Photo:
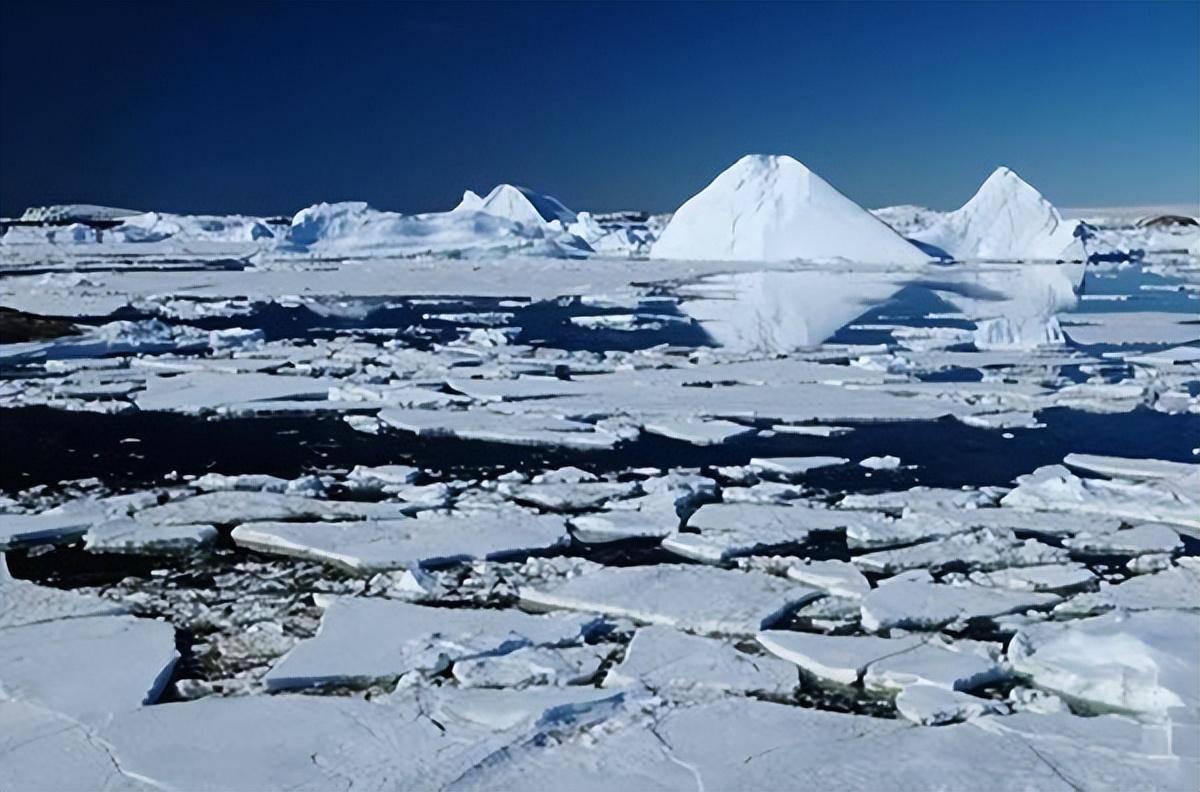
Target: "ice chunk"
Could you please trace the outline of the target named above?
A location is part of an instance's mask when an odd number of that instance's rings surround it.
[[[867,630],[875,632],[896,627],[919,630],[935,629],[953,622],[983,617],[993,617],[1048,606],[1058,601],[1060,597],[1047,593],[1025,592],[970,585],[947,585],[913,580],[896,582],[874,589],[864,597],[862,604],[862,624]]]
[[[565,522],[562,517],[534,514],[512,509],[413,519],[313,523],[291,522],[245,522],[233,530],[232,539],[238,545],[263,552],[295,556],[333,564],[356,574],[421,565],[433,565],[515,554],[552,547],[568,541]]]
[[[746,155],[718,176],[712,183],[678,209],[651,249],[651,258],[775,261],[785,260],[842,258],[855,261],[894,264],[914,264],[926,261],[927,257],[888,227],[790,156]]]
[[[496,687],[519,688],[544,685],[568,685],[583,684],[594,678],[609,652],[603,645],[559,648],[529,647],[498,655],[485,655],[455,661],[452,670],[454,678],[464,687]]]
[[[629,497],[637,492],[638,486],[635,482],[625,483],[601,482],[581,482],[579,483],[546,483],[518,486],[513,488],[510,496],[512,500],[525,505],[530,505],[546,510],[560,512],[579,512],[598,508],[610,501]]]
[[[149,411],[173,411],[196,412],[210,411],[258,402],[268,403],[282,400],[299,402],[326,399],[334,380],[297,376],[284,376],[255,372],[228,373],[192,372],[169,377],[155,376],[147,379],[145,389],[136,395],[135,401],[139,409]]]
[[[640,684],[660,694],[671,692],[676,695],[692,692],[763,692],[779,695],[788,693],[797,686],[798,678],[793,666],[768,655],[756,655],[743,651],[724,641],[686,634],[669,627],[652,625],[639,628],[627,648],[624,660],[608,672],[603,686],[611,687]]]
[[[1037,685],[1079,702],[1131,712],[1145,713],[1191,725],[1193,739],[1200,724],[1200,675],[1196,674],[1195,660],[1200,654],[1200,620],[1168,611],[1148,611],[1133,613],[1114,613],[1071,622],[1047,622],[1022,628],[1013,639],[1008,651],[1015,670],[1032,678]],[[1200,756],[1200,748],[1192,747],[1192,756]]]
[[[900,458],[889,455],[883,456],[874,456],[865,458],[859,462],[860,466],[873,470],[893,470],[899,468],[901,464]]]
[[[24,545],[65,541],[71,541],[82,536],[95,521],[106,519],[102,510],[90,511],[52,511],[36,514],[0,514],[0,551]]]
[[[568,609],[629,618],[642,623],[667,625],[691,632],[736,635],[751,635],[781,616],[788,610],[819,596],[819,592],[778,578],[758,573],[732,571],[688,565],[660,565],[643,567],[608,568],[550,584],[521,586],[518,593],[523,605],[538,609]]]
[[[459,660],[478,656],[504,654],[520,648],[578,642],[595,627],[596,620],[580,615],[562,614],[534,615],[512,610],[484,610],[426,607],[391,600],[336,597],[325,610],[317,636],[300,642],[270,669],[264,679],[272,689],[369,682],[396,677],[410,671],[440,671]]]
[[[1200,323],[1196,323],[1194,314],[1162,312],[1109,312],[1105,313],[1076,313],[1069,316],[1070,324],[1064,324],[1063,330],[1071,340],[1079,344],[1092,345],[1190,344],[1200,339]]]
[[[849,460],[841,457],[825,456],[815,456],[811,457],[797,457],[751,458],[750,465],[767,472],[778,473],[790,478],[797,478],[801,477],[810,470],[847,464]]]
[[[986,714],[1002,711],[1003,707],[998,703],[934,685],[916,684],[904,688],[896,697],[895,706],[901,716],[919,725],[928,726],[941,725],[969,720]]]

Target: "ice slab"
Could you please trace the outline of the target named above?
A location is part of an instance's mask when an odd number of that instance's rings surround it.
[[[802,584],[823,590],[837,596],[852,598],[861,598],[871,589],[870,584],[866,577],[852,563],[834,560],[826,560],[792,564],[787,569],[785,576]]]
[[[754,428],[728,421],[718,420],[703,421],[681,419],[683,420],[654,420],[645,422],[642,427],[645,432],[687,442],[699,446],[717,445],[732,439],[751,435],[757,432]]]
[[[266,492],[220,491],[200,494],[146,509],[135,513],[134,520],[149,525],[193,525],[197,524],[228,525],[257,521],[340,520],[386,519],[400,517],[413,510],[403,504],[321,500],[303,496]]]
[[[352,522],[245,522],[233,530],[232,539],[238,545],[263,552],[295,556],[333,564],[356,574],[422,565],[434,565],[509,555],[549,548],[569,541],[564,519],[553,515],[538,515],[516,510],[491,510],[451,516],[434,516],[395,520],[367,520]]]
[[[0,632],[14,628],[65,619],[122,614],[127,612],[127,606],[95,596],[41,586],[27,581],[14,579],[8,572],[4,556],[0,553]]]
[[[713,564],[741,555],[749,555],[772,547],[806,542],[812,531],[835,531],[855,521],[855,517],[833,510],[796,506],[756,503],[719,503],[702,505],[687,521],[688,528],[699,533],[681,532],[667,537],[662,544],[663,548],[682,557]]]
[[[1079,478],[1060,464],[1040,467],[1031,474],[1018,477],[1016,488],[1003,497],[1002,505],[1026,509],[1096,514],[1106,517],[1117,517],[1136,522],[1161,522],[1179,526],[1194,534],[1200,529],[1200,498],[1197,494],[1200,476],[1194,475],[1144,482]]]
[[[520,586],[518,594],[523,606],[538,609],[567,609],[628,618],[641,623],[666,625],[690,632],[733,635],[752,635],[791,609],[818,596],[820,592],[760,573],[732,571],[689,565],[658,565],[646,567],[606,568],[548,585]]]
[[[175,647],[175,630],[169,623],[126,616],[97,615],[86,618],[63,618],[0,629],[0,688],[6,698],[30,703],[58,712],[96,729],[116,715],[155,702],[178,657]]]
[[[1102,344],[1110,345],[1163,344],[1174,345],[1192,343],[1200,338],[1200,322],[1196,322],[1194,314],[1161,312],[1110,312],[1106,313],[1076,313],[1070,315],[1070,324],[1063,327],[1064,333],[1077,343],[1089,345]]]
[[[844,686],[856,685],[871,664],[883,658],[911,651],[922,644],[926,639],[918,636],[890,639],[871,636],[831,636],[780,630],[769,630],[759,634],[756,639],[771,653],[796,665],[810,675]]]
[[[990,571],[980,571],[971,573],[969,578],[972,583],[983,586],[1035,591],[1060,592],[1080,588],[1095,579],[1095,575],[1087,567],[1077,563],[1068,562],[1024,567],[1016,567]]]
[[[1156,573],[1141,575],[1117,584],[1101,581],[1097,591],[1079,594],[1055,607],[1055,613],[1065,615],[1085,615],[1113,609],[1132,611],[1159,609],[1173,609],[1200,610],[1200,564],[1191,559],[1179,559],[1179,565]]]
[[[554,446],[584,450],[612,448],[620,441],[620,437],[586,423],[548,416],[526,415],[521,414],[509,415],[483,410],[446,411],[386,408],[380,411],[378,418],[391,427],[421,436],[432,437],[451,437],[517,445]]]
[[[906,651],[880,658],[869,664],[863,676],[864,687],[871,691],[886,692],[902,690],[915,685],[930,685],[949,690],[971,690],[1003,678],[1005,673],[995,659],[969,650],[957,651],[935,640],[930,640]]]
[[[81,537],[95,521],[105,519],[101,509],[94,512],[60,512],[50,511],[37,514],[0,514],[0,551],[24,545],[69,541]]]
[[[895,582],[873,590],[862,599],[862,624],[867,630],[875,632],[896,627],[917,630],[935,629],[954,622],[983,617],[993,617],[1051,605],[1059,600],[1057,596],[1047,593],[1014,591],[971,585],[948,585],[915,580]]]
[[[1167,525],[1153,524],[1141,524],[1128,529],[1095,535],[1082,535],[1065,539],[1064,545],[1077,553],[1098,554],[1127,555],[1136,555],[1172,553],[1182,549],[1183,544],[1177,531]]]
[[[117,519],[93,525],[85,534],[85,549],[91,552],[104,553],[139,553],[144,554],[167,553],[187,553],[214,542],[219,534],[211,524],[179,524],[157,525],[141,523],[131,519]]]
[[[147,379],[145,389],[136,395],[134,400],[140,410],[151,411],[203,412],[260,402],[267,403],[282,401],[293,402],[324,400],[335,381],[301,376],[283,376],[253,372],[229,373],[191,372],[169,377],[155,376]]]
[[[152,781],[127,773],[114,758],[111,748],[94,732],[82,723],[34,704],[0,699],[0,788],[7,790],[30,790],[43,789],[66,790],[102,790],[106,792],[149,792],[160,788]]]
[[[767,472],[778,473],[790,478],[797,478],[801,477],[810,470],[826,467],[843,465],[849,463],[848,459],[840,457],[826,456],[815,456],[811,457],[781,457],[767,458],[759,457],[751,458],[750,465]]]
[[[271,668],[263,679],[271,689],[297,688],[333,684],[367,683],[400,676],[409,671],[441,671],[458,660],[487,655],[502,655],[520,648],[580,642],[596,625],[596,620],[582,615],[562,614],[533,615],[513,610],[485,610],[425,607],[392,600],[342,597],[333,599],[325,610],[317,636],[300,642]]]
[[[618,687],[639,684],[661,695],[714,692],[762,692],[779,695],[785,694],[797,687],[798,679],[794,666],[768,655],[755,655],[741,650],[726,641],[685,634],[669,627],[650,625],[638,629],[628,647],[622,662],[610,669],[604,681],[604,687]]]
[[[145,708],[116,720],[103,734],[121,769],[139,778],[149,779],[158,788],[225,790],[340,789],[439,788],[501,746],[474,729],[447,733],[418,712],[352,698],[278,695],[274,696],[211,697]]]
[[[968,568],[983,571],[1012,567],[1033,566],[1066,561],[1067,551],[1029,539],[1020,541],[1010,530],[988,528],[941,538],[908,547],[880,551],[857,556],[852,561],[867,571],[890,575],[916,568],[935,568],[950,564],[965,564]]]
[[[598,512],[572,517],[568,521],[572,534],[580,541],[586,543],[599,543],[632,539],[662,539],[676,533],[679,521],[673,510],[659,509],[655,510],[619,510]]]
[[[1179,478],[1200,473],[1200,465],[1183,463],[1154,459],[1135,459],[1120,457],[1072,453],[1066,456],[1063,461],[1067,467],[1100,474],[1109,478],[1118,478],[1138,480],[1150,480]]]

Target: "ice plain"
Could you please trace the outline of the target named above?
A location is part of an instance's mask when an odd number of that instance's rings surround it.
[[[954,213],[895,206],[870,213],[791,157],[744,157],[671,217],[580,212],[526,188],[503,184],[445,211],[406,216],[353,202],[310,206],[289,219],[185,216],[80,205],[34,208],[0,235],[0,485],[0,789],[609,788],[622,782],[649,789],[874,788],[883,771],[896,788],[1196,789],[1200,773],[1200,234],[1196,226],[1133,222],[1127,212],[1071,219],[1009,169],[1000,168]]]

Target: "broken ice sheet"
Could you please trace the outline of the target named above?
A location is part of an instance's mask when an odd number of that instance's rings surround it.
[[[505,654],[480,656],[456,660],[453,665],[452,674],[462,687],[521,688],[540,685],[574,685],[586,683],[595,677],[612,648],[602,645],[556,648],[536,647],[522,648]]]
[[[427,607],[386,599],[340,597],[329,600],[316,636],[299,643],[269,670],[264,680],[271,689],[298,688],[334,684],[364,684],[395,678],[411,671],[440,672],[458,660],[492,655],[497,656],[528,647],[565,645],[578,642],[601,625],[594,617],[569,614],[534,615],[518,611]]]
[[[1059,597],[1054,594],[990,588],[971,584],[961,585],[940,584],[915,580],[896,582],[874,589],[862,599],[862,624],[868,631],[876,632],[896,627],[917,630],[933,630],[955,622],[962,622],[981,617],[992,617],[1034,609],[1047,607],[1059,601]]]
[[[518,594],[523,607],[541,610],[564,609],[628,618],[640,623],[672,626],[690,632],[727,635],[752,635],[781,616],[788,610],[819,596],[819,592],[779,578],[755,572],[732,571],[700,566],[663,564],[643,567],[606,568],[551,584],[520,586]]]
[[[782,695],[794,690],[798,681],[796,671],[792,666],[769,655],[752,654],[722,640],[686,634],[670,627],[650,625],[638,629],[625,651],[624,660],[609,670],[604,682],[604,687],[619,687],[639,684],[661,695],[681,695],[711,692],[758,692]]]
[[[543,550],[569,541],[564,518],[551,515],[540,515],[514,509],[502,509],[445,516],[441,515],[395,520],[363,520],[351,522],[246,522],[234,529],[231,535],[237,545],[263,552],[293,556],[332,564],[355,574],[424,565],[428,566]]]

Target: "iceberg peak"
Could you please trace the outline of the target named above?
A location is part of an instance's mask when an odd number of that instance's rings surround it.
[[[742,157],[715,178],[711,184],[680,207],[652,249],[651,257],[702,260],[780,261],[804,259],[813,260],[838,258],[868,263],[921,263],[929,258],[886,225],[791,156],[754,154]]]

